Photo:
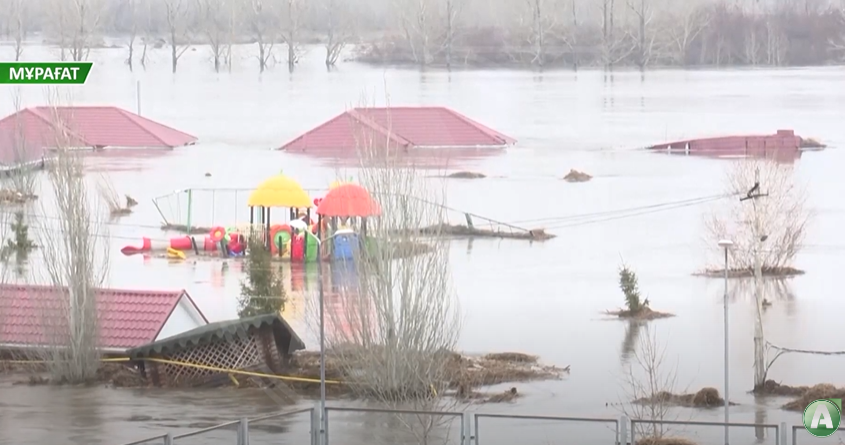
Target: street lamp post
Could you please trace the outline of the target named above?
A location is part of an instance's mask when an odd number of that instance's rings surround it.
[[[724,441],[725,445],[729,445],[729,365],[729,303],[728,290],[729,268],[729,250],[733,247],[734,243],[730,240],[725,240],[718,241],[718,245],[724,250],[724,297],[723,301],[724,309],[724,411],[725,434]]]

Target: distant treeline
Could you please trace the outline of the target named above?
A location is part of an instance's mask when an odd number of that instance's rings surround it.
[[[530,67],[634,66],[644,68],[660,66],[796,66],[841,64],[845,58],[845,3],[826,0],[319,0],[0,0],[0,10],[8,11],[1,24],[3,33],[18,42],[29,33],[39,32],[64,50],[61,55],[69,59],[87,58],[87,49],[102,43],[104,35],[119,37],[127,48],[128,62],[144,65],[148,48],[163,47],[170,53],[173,71],[187,47],[200,43],[208,45],[215,70],[231,62],[230,44],[250,42],[256,44],[256,55],[262,70],[276,57],[287,61],[290,69],[296,68],[302,44],[320,42],[326,46],[326,65],[334,65],[345,46],[355,43],[357,60],[375,64],[414,64],[422,66],[483,67],[497,66]]]

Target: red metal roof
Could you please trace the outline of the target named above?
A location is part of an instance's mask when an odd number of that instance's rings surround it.
[[[0,162],[8,165],[16,156],[20,159],[21,152],[15,152],[15,147],[26,146],[25,160],[34,160],[43,156],[45,148],[56,148],[57,131],[59,127],[69,139],[69,144],[80,147],[168,148],[186,145],[197,141],[196,137],[119,108],[108,106],[67,106],[65,107],[37,107],[27,108],[0,120]]]
[[[800,157],[801,145],[801,138],[795,135],[793,130],[778,130],[775,134],[765,135],[744,135],[698,138],[664,143],[647,147],[647,149],[658,151],[665,151],[671,154],[684,154],[717,157],[746,157],[769,158],[787,161],[792,161]]]
[[[385,108],[357,108],[349,110],[284,145],[279,149],[290,151],[344,151],[355,150],[359,145],[362,138],[371,138],[384,140],[383,145],[393,148],[455,148],[478,147],[499,147],[514,144],[516,140],[489,128],[455,111],[445,107],[389,107]]]
[[[185,291],[149,291],[100,289],[96,292],[100,327],[99,346],[104,349],[128,349],[154,341],[184,294],[199,314],[206,318]],[[0,285],[0,346],[44,346],[53,343],[51,336],[56,335],[49,330],[68,322],[64,314],[66,289],[37,285]]]

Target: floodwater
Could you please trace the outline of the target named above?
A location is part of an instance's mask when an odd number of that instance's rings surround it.
[[[161,50],[146,71],[132,75],[123,64],[124,50],[110,49],[91,53],[96,64],[88,84],[73,93],[76,104],[112,104],[136,110],[136,82],[140,80],[141,114],[199,136],[201,144],[168,152],[107,153],[90,158],[90,170],[107,171],[118,190],[142,201],[134,214],[111,226],[111,287],[186,288],[211,320],[233,317],[240,280],[235,266],[224,272],[219,262],[171,264],[164,260],[120,256],[119,248],[145,236],[167,238],[156,229],[162,219],[151,200],[184,188],[248,189],[281,169],[310,189],[324,189],[338,172],[321,161],[270,150],[358,103],[363,95],[383,105],[386,87],[392,105],[436,104],[450,106],[520,141],[503,155],[456,161],[448,167],[485,172],[487,180],[449,182],[449,206],[500,220],[545,227],[559,237],[545,243],[499,240],[453,241],[451,263],[464,321],[460,347],[468,352],[517,351],[538,355],[546,362],[571,367],[571,375],[560,381],[516,385],[524,396],[515,403],[481,407],[486,411],[522,414],[616,417],[620,413],[610,405],[624,399],[624,345],[635,343],[636,332],[624,322],[602,320],[602,312],[623,304],[616,280],[620,258],[637,271],[641,288],[655,308],[678,315],[651,323],[665,349],[666,371],[676,373],[676,392],[723,385],[723,281],[690,276],[718,252],[702,243],[704,206],[690,206],[625,218],[565,227],[560,217],[685,200],[720,193],[725,160],[663,156],[632,149],[661,141],[714,134],[769,133],[784,127],[829,143],[829,150],[804,154],[797,163],[798,175],[807,185],[816,215],[797,265],[808,273],[788,281],[764,315],[768,340],[780,346],[819,350],[845,350],[845,339],[839,334],[845,302],[832,285],[842,272],[837,257],[845,254],[845,211],[844,152],[845,72],[842,68],[763,70],[619,72],[610,77],[596,71],[537,73],[515,71],[431,72],[372,68],[345,62],[336,72],[325,72],[319,48],[308,54],[292,76],[280,68],[259,78],[254,58],[242,51],[232,73],[213,74],[203,49],[186,53],[174,77]],[[171,430],[183,431],[242,416],[286,408],[259,390],[177,391],[32,387],[2,385],[0,443],[119,443]],[[760,407],[744,392],[752,386],[753,299],[736,288],[730,303],[730,362],[732,421],[800,424],[800,414],[778,410],[781,399]],[[577,443],[608,443],[613,434],[602,426],[553,427],[546,423],[484,419],[481,432],[485,444],[552,444],[579,436]],[[771,378],[790,384],[845,383],[842,357],[787,354],[772,367]],[[197,192],[194,197],[193,225],[229,224],[246,219],[246,192]],[[332,442],[355,445],[373,441],[365,432],[379,429],[373,421],[350,415],[332,423]],[[258,432],[270,443],[303,443],[307,438],[305,414],[300,422],[279,423]],[[294,300],[288,315],[314,349],[313,332],[305,314],[306,301]],[[184,195],[156,200],[166,218],[183,221],[187,208]],[[677,410],[679,419],[720,420],[723,411]],[[573,185],[559,180],[572,167],[595,175],[592,182]],[[699,443],[717,443],[720,428],[695,430]],[[42,88],[24,89],[24,106],[45,101]],[[234,431],[208,436],[204,443],[233,443]],[[26,55],[30,60],[54,56],[45,49],[31,48]],[[735,443],[753,443],[754,433],[737,429]],[[11,112],[11,102],[0,101],[0,115]]]

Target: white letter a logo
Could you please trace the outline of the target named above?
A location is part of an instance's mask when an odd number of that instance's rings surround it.
[[[811,425],[812,429],[819,428],[819,424],[822,424],[825,428],[829,429],[833,429],[832,419],[827,406],[823,403],[817,404]]]

